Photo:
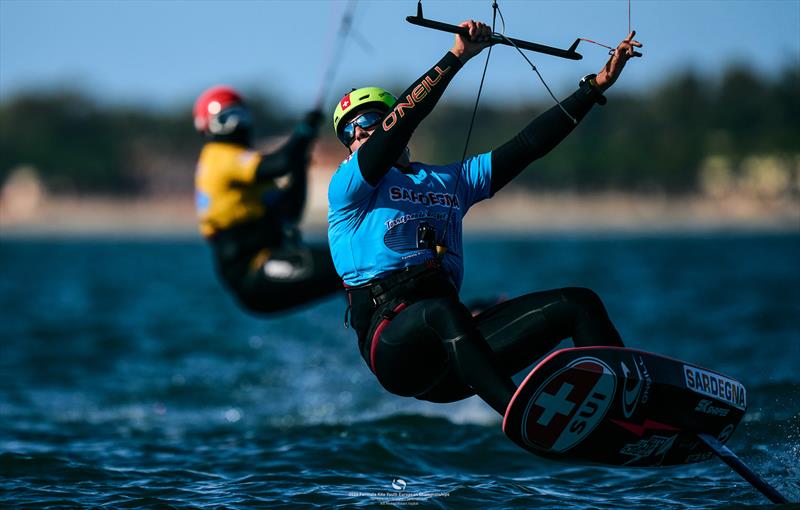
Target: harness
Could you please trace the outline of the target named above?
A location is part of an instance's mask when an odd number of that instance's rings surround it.
[[[371,370],[375,373],[374,362],[375,348],[382,332],[396,316],[413,303],[425,299],[456,294],[457,290],[441,267],[439,260],[435,258],[426,263],[401,269],[362,285],[346,288],[348,307],[345,313],[345,326],[352,326],[357,333],[360,351]]]

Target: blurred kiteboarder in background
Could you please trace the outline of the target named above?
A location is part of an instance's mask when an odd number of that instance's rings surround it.
[[[302,241],[297,225],[302,215],[307,193],[307,173],[311,149],[316,138],[321,115],[318,110],[310,111],[297,126],[288,140],[275,152],[263,154],[253,149],[253,122],[251,112],[241,95],[231,87],[215,86],[202,93],[195,102],[193,112],[195,128],[206,136],[206,142],[200,154],[195,176],[196,204],[200,231],[212,248],[217,272],[224,285],[235,295],[241,305],[252,312],[267,313],[284,311],[328,295],[341,288],[341,281],[334,269],[327,245],[308,245]]]

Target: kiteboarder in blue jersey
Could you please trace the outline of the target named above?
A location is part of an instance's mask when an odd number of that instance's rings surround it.
[[[571,337],[576,346],[604,345],[623,346],[600,298],[588,288],[564,288],[531,293],[498,304],[473,317],[457,296],[463,278],[462,219],[472,205],[493,196],[536,159],[542,157],[564,139],[596,103],[605,103],[603,92],[615,82],[629,58],[640,55],[633,31],[617,48],[600,73],[582,78],[578,90],[561,103],[569,116],[558,106],[546,111],[497,149],[443,166],[411,162],[407,145],[416,127],[429,114],[458,70],[487,46],[491,31],[485,24],[469,20],[459,25],[469,29],[469,36],[457,35],[452,49],[397,98],[377,86],[354,90],[342,97],[334,113],[334,132],[351,153],[332,176],[329,188],[329,243],[335,267],[347,287],[350,323],[357,333],[361,353],[382,386],[394,394],[435,402],[451,402],[477,394],[503,416],[516,389],[511,377],[554,348],[563,339]]]

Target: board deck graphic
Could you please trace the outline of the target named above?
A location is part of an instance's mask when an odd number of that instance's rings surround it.
[[[653,353],[619,347],[589,347],[564,349],[554,352],[537,365],[521,384],[508,407],[503,423],[503,432],[519,446],[539,455],[562,460],[587,461],[612,465],[647,467],[683,464],[708,460],[714,455],[706,444],[698,438],[698,434],[706,434],[724,443],[730,437],[746,411],[746,391],[740,383],[717,372]]]

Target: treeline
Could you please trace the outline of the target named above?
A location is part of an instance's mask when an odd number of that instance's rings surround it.
[[[772,77],[763,77],[744,67],[730,68],[718,81],[686,72],[648,90],[625,94],[610,90],[608,106],[596,107],[569,138],[520,177],[519,184],[538,189],[589,191],[611,190],[682,193],[696,192],[711,161],[722,162],[730,175],[745,171],[743,163],[754,157],[770,157],[796,162],[800,151],[800,96],[795,89],[800,81],[800,66],[794,66]],[[19,95],[0,104],[0,183],[19,167],[32,167],[50,192],[122,194],[183,193],[191,191],[194,162],[203,140],[192,129],[190,102],[173,111],[150,111],[130,106],[103,106],[78,91]],[[416,159],[440,162],[459,160],[473,105],[443,102],[418,130],[412,143]],[[521,104],[517,107],[490,107],[483,101],[469,152],[487,151],[509,138],[550,104]],[[282,134],[291,129],[293,119],[285,115],[278,117],[270,99],[256,98],[250,101],[256,117],[259,138]],[[796,163],[788,168],[788,182],[797,182]],[[329,137],[327,117],[322,132]]]
[[[723,161],[733,176],[746,170],[746,162],[754,157],[769,157],[796,162],[790,172],[797,172],[800,154],[800,95],[797,91],[800,70],[799,66],[786,69],[776,77],[763,78],[744,68],[731,68],[717,81],[686,72],[656,87],[633,94],[624,94],[609,90],[607,106],[594,108],[571,135],[546,157],[536,162],[520,176],[519,182],[530,188],[586,191],[607,190],[684,193],[697,191],[709,161]],[[509,110],[491,109],[484,106],[479,112],[480,127],[474,131],[470,152],[488,150],[504,142],[551,104],[536,104]],[[452,130],[458,119],[468,119],[472,105],[451,105],[446,113],[425,127],[437,136],[429,149],[441,153],[447,150],[451,159],[460,159],[467,127]]]
[[[193,130],[190,101],[173,111],[154,111],[132,106],[104,106],[79,91],[59,91],[18,96],[0,105],[0,184],[18,168],[32,169],[48,190],[55,193],[87,194],[115,194],[180,193],[191,189],[194,163],[204,140]],[[250,102],[255,114],[257,126],[267,130],[255,132],[258,137],[273,136],[292,128],[289,120],[271,115],[269,104],[256,96]]]

